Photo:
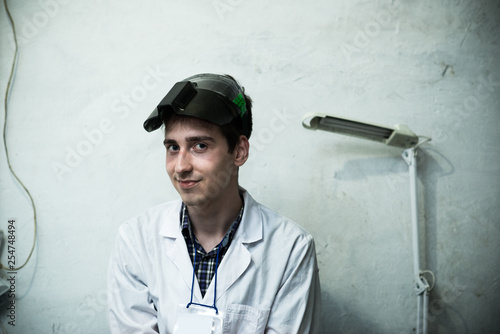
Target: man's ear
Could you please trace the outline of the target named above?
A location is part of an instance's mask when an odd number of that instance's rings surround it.
[[[249,155],[249,142],[247,137],[243,135],[241,135],[236,145],[233,154],[234,152],[234,162],[237,167],[239,167],[243,165],[247,160]]]

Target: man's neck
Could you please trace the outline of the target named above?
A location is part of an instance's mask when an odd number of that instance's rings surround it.
[[[243,203],[237,187],[232,191],[227,193],[222,200],[216,203],[212,202],[201,205],[187,207],[190,221],[195,235],[198,241],[207,252],[213,249],[216,245],[220,243],[223,238],[238,215]]]

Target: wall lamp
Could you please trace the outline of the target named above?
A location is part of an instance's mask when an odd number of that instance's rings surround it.
[[[351,119],[337,117],[324,114],[314,113],[307,113],[303,119],[303,126],[308,129],[313,130],[322,130],[379,142],[392,146],[404,148],[415,147],[418,143],[418,136],[413,133],[406,125],[396,125],[392,128]]]
[[[417,165],[416,158],[418,146],[426,142],[431,140],[431,138],[416,135],[405,125],[396,125],[392,128],[360,121],[352,119],[318,113],[308,113],[303,116],[302,123],[305,128],[311,130],[321,130],[364,139],[380,142],[392,146],[403,148],[402,157],[409,167],[410,183],[411,213],[413,247],[414,267],[414,277],[415,291],[417,295],[417,323],[416,334],[427,334],[428,330],[428,323],[427,319],[428,309],[428,295],[434,284],[435,280],[434,275],[430,270],[420,270],[420,251],[418,221],[417,182]],[[432,276],[433,283],[431,287],[427,280],[423,275],[427,273]],[[419,138],[423,138],[423,142],[419,142]]]

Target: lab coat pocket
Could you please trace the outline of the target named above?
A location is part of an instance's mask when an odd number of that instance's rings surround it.
[[[238,304],[232,304],[227,306],[224,320],[223,333],[232,334],[236,333],[241,334],[249,334],[264,333],[270,311],[269,309],[261,309],[250,306]]]

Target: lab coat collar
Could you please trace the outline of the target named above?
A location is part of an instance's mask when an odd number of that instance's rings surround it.
[[[262,239],[262,213],[260,212],[260,208],[257,203],[244,188],[240,187],[239,190],[243,197],[245,205],[242,220],[242,222],[239,227],[239,232],[241,233],[236,233],[237,236],[239,234],[240,238],[239,238],[242,243],[252,243],[258,241]]]
[[[235,236],[241,243],[252,243],[262,239],[262,219],[260,209],[257,203],[243,187],[239,187],[239,191],[243,196],[245,206],[241,223]],[[162,223],[159,229],[159,234],[169,238],[182,238],[180,219],[180,212],[182,203],[179,199],[175,205],[171,206],[167,211],[163,212]]]
[[[174,238],[182,237],[181,231],[180,218],[180,212],[182,204],[181,200],[176,200],[175,205],[169,206],[167,210],[162,212],[162,217],[160,218],[161,222],[159,229],[159,234],[166,237],[170,238]]]
[[[244,244],[256,242],[262,239],[262,230],[263,226],[262,217],[262,213],[258,204],[248,193],[245,189],[240,187],[240,192],[243,196],[245,206],[242,220],[234,237],[232,243],[219,267],[218,271],[225,274],[218,276],[217,289],[217,301],[243,273],[251,263],[251,256],[250,252]],[[187,247],[182,235],[180,220],[181,201],[180,200],[174,205],[170,206],[168,210],[164,211],[161,219],[163,223],[159,230],[159,234],[166,237],[165,242],[169,245],[167,255],[179,269],[187,290],[185,291],[190,291],[192,275],[192,264],[188,254]],[[213,278],[204,297],[201,296],[201,292],[199,288],[199,284],[195,284],[193,294],[195,302],[201,302],[210,304],[213,299],[215,280]]]

